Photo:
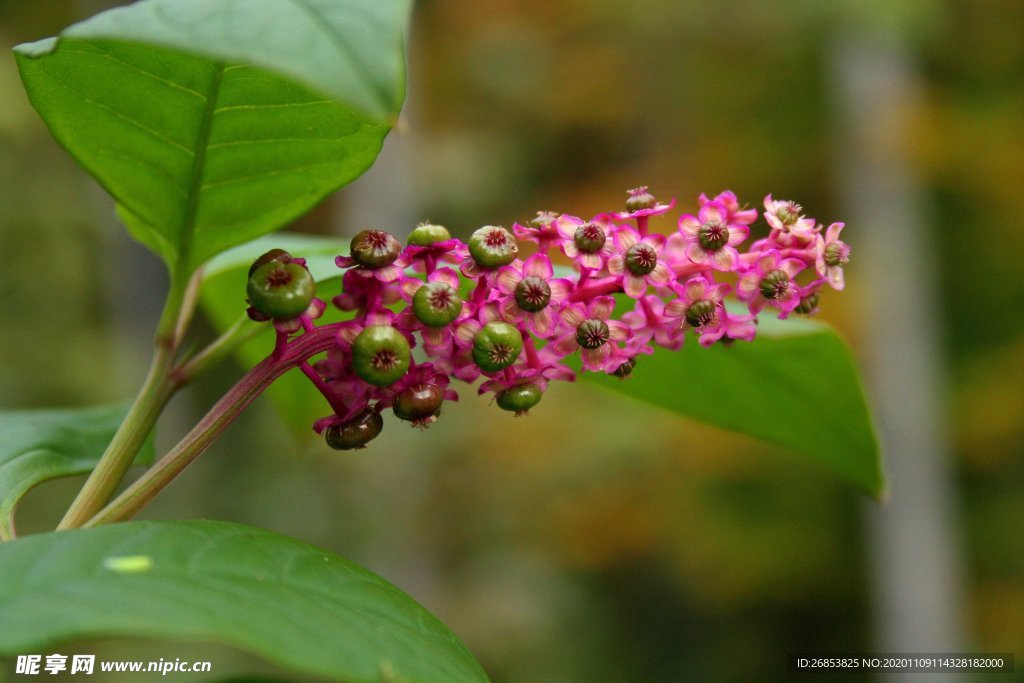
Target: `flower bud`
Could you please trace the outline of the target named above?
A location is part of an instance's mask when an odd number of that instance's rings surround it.
[[[582,253],[590,254],[599,252],[605,244],[607,239],[607,235],[602,227],[592,222],[588,222],[581,225],[576,229],[573,239],[578,250]]]
[[[413,313],[419,322],[429,327],[438,328],[443,327],[455,320],[462,310],[463,302],[456,290],[446,283],[438,281],[425,284],[418,289],[414,295],[412,303]]]
[[[657,203],[656,199],[648,190],[647,186],[643,186],[628,191],[629,197],[626,202],[626,207],[627,211],[632,212],[645,209],[650,209],[655,207]]]
[[[497,405],[504,410],[514,412],[518,416],[525,415],[528,410],[539,403],[543,395],[542,389],[533,383],[525,383],[502,390],[497,395]]]
[[[357,265],[370,269],[380,268],[389,265],[395,261],[401,253],[402,247],[397,238],[390,233],[379,230],[365,230],[358,233],[352,240],[350,248],[350,255]]]
[[[836,240],[824,248],[823,259],[825,264],[830,267],[837,267],[849,262],[849,255],[850,251],[849,246],[844,243]]]
[[[349,450],[363,448],[370,441],[378,436],[382,430],[383,420],[379,413],[368,409],[348,422],[328,427],[324,432],[325,441],[330,447],[336,450]]]
[[[610,374],[621,379],[630,376],[636,365],[636,358],[630,358],[630,359],[621,364]]]
[[[714,301],[707,299],[699,299],[692,302],[685,312],[686,322],[694,328],[700,328],[713,322],[717,315],[718,306]]]
[[[409,245],[416,246],[428,246],[435,243],[450,240],[451,236],[450,232],[443,226],[426,223],[422,223],[413,230],[410,234],[407,241]]]
[[[576,340],[580,347],[587,349],[594,349],[599,348],[605,344],[610,337],[610,329],[605,321],[598,319],[586,319],[577,327],[576,334]]]
[[[700,226],[697,232],[697,237],[701,248],[707,252],[713,252],[718,250],[727,244],[730,236],[727,226],[718,221],[708,221]]]
[[[540,311],[547,307],[551,298],[551,289],[547,282],[541,278],[533,276],[528,276],[519,281],[515,289],[514,295],[516,303],[521,310],[532,313]]]
[[[494,321],[484,325],[474,338],[472,353],[472,357],[477,366],[487,373],[503,369],[513,364],[520,354],[523,343],[522,336],[518,329],[505,322]]]
[[[372,325],[367,327],[357,336],[352,345],[353,361],[354,370],[358,376],[368,383],[377,386],[388,386],[402,377],[410,366],[411,351],[407,339],[397,330],[389,325]]]
[[[395,398],[392,407],[395,416],[400,419],[413,422],[426,420],[437,415],[444,400],[444,393],[443,389],[433,384],[421,384],[406,389],[398,394]]]
[[[804,315],[811,315],[817,311],[819,305],[820,295],[818,292],[813,292],[802,298],[798,306],[794,308],[794,312]]]
[[[270,260],[256,268],[248,279],[247,294],[250,303],[255,310],[272,319],[285,320],[295,318],[305,312],[312,302],[316,288],[315,281],[306,268],[295,263]]]
[[[518,249],[514,236],[505,228],[498,226],[485,226],[475,231],[470,238],[468,245],[469,253],[480,268],[495,269],[509,264],[517,257]]]

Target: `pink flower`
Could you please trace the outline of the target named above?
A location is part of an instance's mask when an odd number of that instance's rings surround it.
[[[630,331],[627,325],[620,321],[609,319],[615,305],[614,298],[607,296],[598,296],[585,305],[581,303],[572,304],[563,309],[562,318],[569,331],[554,342],[554,352],[566,356],[580,350],[583,368],[588,370],[607,371],[616,369],[608,366],[615,344],[630,339]]]
[[[468,315],[467,308],[463,302],[462,310],[453,322],[440,327],[433,327],[423,324],[416,316],[411,303],[417,291],[424,286],[424,282],[414,278],[408,278],[402,282],[402,296],[408,304],[397,317],[397,323],[400,328],[410,331],[419,331],[424,342],[425,348],[441,346],[451,338],[456,323]],[[456,294],[459,290],[460,282],[456,272],[449,268],[439,268],[432,272],[426,279],[427,284],[438,282],[448,285]],[[444,304],[451,303],[451,298],[443,299]],[[442,296],[446,294],[450,297],[451,292],[442,292]]]
[[[622,285],[626,294],[632,298],[637,299],[646,294],[648,285],[659,287],[666,285],[672,278],[672,272],[661,257],[665,244],[665,235],[652,234],[641,237],[640,233],[628,228],[624,228],[613,237],[617,252],[608,259],[607,267],[611,274],[622,279]]]
[[[554,271],[550,260],[546,255],[538,253],[521,263],[517,261],[501,269],[496,280],[497,289],[503,294],[498,300],[498,307],[504,320],[517,323],[522,321],[540,337],[548,337],[557,321],[557,311],[572,291],[572,284],[567,280],[553,277]]]
[[[774,200],[770,194],[764,198],[765,219],[773,229],[773,235],[778,232],[776,239],[780,239],[784,242],[783,246],[797,246],[801,243],[809,242],[814,236],[816,232],[816,223],[814,219],[803,216],[801,206],[792,201],[786,200]],[[790,240],[786,237],[795,238],[796,245],[789,244]]]
[[[621,228],[615,223],[613,214],[605,213],[596,216],[588,222],[574,216],[562,215],[556,223],[556,227],[562,240],[561,249],[566,256],[575,260],[583,268],[599,271],[604,267],[606,260],[615,252],[612,238]]]
[[[726,311],[723,300],[731,287],[725,283],[713,283],[701,275],[690,279],[680,289],[680,297],[668,303],[665,309],[665,316],[681,319],[682,329],[694,329],[699,336],[699,343],[706,348],[726,334]]]
[[[679,322],[678,317],[674,318],[667,314],[665,303],[659,297],[652,295],[646,295],[639,299],[634,310],[623,314],[622,319],[632,330],[634,340],[640,340],[643,345],[652,340],[661,347],[673,350],[679,350],[684,342],[684,334]]]
[[[777,250],[768,250],[740,278],[737,288],[737,295],[740,300],[747,302],[750,311],[755,314],[760,312],[767,304],[779,310],[779,319],[784,319],[800,302],[799,288],[792,278],[806,266],[800,259],[782,259]]]
[[[410,368],[404,376],[388,387],[380,390],[381,396],[374,408],[379,412],[385,408],[392,407],[396,397],[404,391],[432,385],[438,387],[442,392],[444,401],[459,401],[458,393],[449,388],[450,378],[447,373],[438,371],[430,361]],[[437,417],[434,415],[413,421],[413,426],[424,427],[437,421]]]
[[[536,218],[532,219],[528,225],[522,225],[517,222],[513,224],[513,232],[517,238],[536,243],[540,253],[546,253],[552,245],[560,243],[562,238],[557,228],[558,214],[550,211],[546,212],[538,212]]]
[[[405,249],[406,257],[416,272],[430,272],[436,267],[438,262],[444,262],[456,265],[468,257],[468,249],[459,239],[450,239],[423,246],[417,245],[408,245]]]
[[[697,264],[707,264],[720,271],[731,271],[736,269],[739,263],[739,255],[735,247],[749,236],[749,227],[741,223],[729,223],[729,209],[724,204],[717,201],[709,201],[701,206],[697,216],[686,214],[680,217],[678,224],[680,232],[672,235],[669,239],[670,249],[675,253],[682,249],[689,260]]]
[[[658,203],[648,190],[648,186],[641,186],[628,191],[627,211],[615,213],[615,217],[622,220],[647,218],[651,216],[663,214],[670,210],[675,206],[676,201],[673,197],[668,204]],[[635,204],[637,208],[630,207]]]
[[[338,255],[335,260],[337,267],[351,270],[349,271],[366,278],[373,278],[384,284],[395,282],[404,276],[404,270],[410,263],[410,257],[407,252],[403,251],[396,260],[387,265],[373,268],[369,268],[356,264],[355,260],[350,256]]]
[[[842,290],[845,285],[844,280],[843,265],[849,262],[850,247],[838,238],[845,224],[836,222],[829,226],[824,237],[819,234],[816,241],[816,258],[815,265],[817,273],[828,281],[831,287],[836,290]]]
[[[730,224],[749,225],[756,221],[758,217],[758,211],[755,209],[741,209],[737,197],[732,191],[727,190],[716,195],[713,199],[709,199],[703,192],[698,198],[699,203],[701,207],[712,201],[722,204],[727,210],[726,222]]]

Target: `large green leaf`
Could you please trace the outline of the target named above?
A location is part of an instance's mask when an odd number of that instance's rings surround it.
[[[92,470],[127,413],[126,406],[105,406],[77,409],[61,409],[0,411],[0,539],[9,539],[14,535],[13,512],[20,498],[35,485],[54,478],[86,473]],[[136,460],[140,464],[151,462],[154,454],[152,439],[145,443]]]
[[[246,285],[249,266],[260,255],[273,248],[282,248],[297,257],[304,257],[311,272],[318,284],[318,296],[327,302],[328,308],[318,324],[340,321],[343,315],[330,301],[339,291],[342,272],[333,262],[337,255],[348,252],[348,239],[282,233],[264,237],[226,251],[209,262],[205,268],[200,304],[204,312],[215,328],[225,330],[244,314]],[[296,433],[309,433],[314,420],[331,412],[328,404],[300,371],[292,370],[276,380],[266,393],[288,426]],[[264,330],[239,348],[236,356],[246,370],[253,367],[271,353],[274,347],[274,335],[272,325],[263,323]]]
[[[227,523],[204,521],[171,522],[132,522],[91,529],[60,532],[27,537],[0,547],[0,656],[43,651],[69,639],[102,636],[220,641],[247,650],[285,668],[327,680],[348,682],[481,683],[488,679],[470,653],[447,628],[412,599],[381,578],[333,554],[268,531]]]
[[[801,319],[779,321],[766,314],[761,316],[757,338],[752,342],[736,342],[731,346],[700,347],[691,337],[679,352],[659,350],[652,356],[641,356],[629,380],[585,372],[582,376],[608,389],[654,404],[675,413],[787,447],[795,453],[879,498],[886,490],[878,443],[856,365],[849,348],[829,326]]]
[[[404,92],[402,34],[409,0],[146,0],[101,14],[66,29],[61,36],[16,47],[17,61],[31,101],[58,140],[113,196],[131,233],[165,260],[181,276],[222,250],[274,230],[311,207],[331,191],[360,175],[372,162],[397,115]]]

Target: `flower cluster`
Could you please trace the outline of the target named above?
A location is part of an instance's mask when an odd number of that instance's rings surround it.
[[[491,393],[500,408],[522,415],[539,402],[550,380],[575,380],[574,357],[584,370],[628,377],[640,355],[653,353],[655,347],[678,350],[689,335],[703,346],[754,339],[758,314],[771,307],[779,317],[817,312],[820,288],[841,289],[850,247],[839,239],[842,222],[825,227],[803,214],[799,204],[765,197],[763,211],[742,207],[733,192],[699,196],[697,213],[682,215],[671,235],[648,231],[649,218],[670,212],[676,202],[660,203],[644,187],[630,191],[625,211],[602,213],[588,219],[543,211],[525,225],[480,227],[465,244],[441,226],[423,223],[412,232],[404,248],[395,236],[381,230],[365,230],[353,238],[349,255],[337,256],[336,265],[344,271],[341,292],[332,302],[353,317],[338,326],[336,345],[319,362],[299,366],[329,401],[334,413],[313,425],[334,449],[360,448],[381,431],[383,409],[422,428],[437,420],[443,402],[458,400],[450,379],[472,382],[482,377],[478,393]],[[282,354],[292,334],[310,332],[325,303],[314,297],[302,261],[276,249],[254,263],[249,283],[250,316],[273,321],[279,334],[275,354]],[[751,226],[763,215],[768,236],[751,241]],[[730,293],[746,306],[742,313],[724,304]],[[534,253],[521,259],[519,242],[534,243]]]

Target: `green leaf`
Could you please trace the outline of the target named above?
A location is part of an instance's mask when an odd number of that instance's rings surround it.
[[[326,680],[352,682],[467,683],[488,681],[486,675],[454,634],[412,599],[381,578],[331,553],[268,531],[227,523],[204,521],[134,522],[26,537],[0,547],[0,656],[45,651],[67,640],[94,636],[138,637],[218,641],[250,651],[286,669]]]
[[[62,36],[16,47],[16,59],[30,99],[60,144],[113,196],[132,235],[161,256],[180,278],[226,248],[274,230],[309,209],[330,192],[360,175],[372,163],[397,115],[404,93],[402,30],[409,9],[407,0],[145,0],[95,16],[63,31]]]
[[[605,387],[693,419],[781,445],[876,497],[882,497],[885,489],[879,446],[855,362],[849,348],[830,327],[805,319],[775,320],[768,314],[761,316],[757,338],[751,343],[737,341],[731,346],[700,347],[691,337],[677,353],[660,349],[652,356],[640,356],[630,379],[624,380],[595,373],[583,373],[583,377]]]
[[[61,409],[0,411],[0,539],[10,539],[14,535],[13,512],[21,497],[34,486],[50,479],[86,473],[92,470],[127,413],[125,405],[74,409]],[[136,464],[149,464],[154,455],[152,439],[148,439],[136,459]]]
[[[200,306],[217,331],[227,330],[244,313],[247,275],[251,262],[270,249],[281,247],[296,257],[303,257],[318,284],[317,296],[328,303],[327,311],[317,323],[322,324],[343,320],[343,315],[330,301],[340,290],[340,281],[343,271],[336,267],[334,260],[337,255],[348,252],[348,239],[280,233],[266,236],[224,252],[209,262],[204,269]],[[290,429],[296,433],[311,433],[311,426],[314,420],[330,413],[330,407],[300,370],[292,370],[276,380],[266,393]],[[261,324],[266,329],[238,348],[236,356],[245,370],[253,367],[270,354],[274,347],[274,333],[271,324]]]

